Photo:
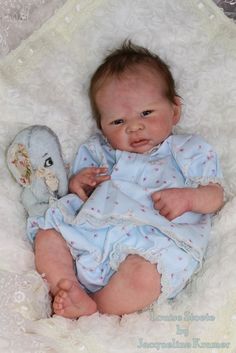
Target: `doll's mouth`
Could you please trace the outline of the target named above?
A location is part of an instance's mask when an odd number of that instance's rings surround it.
[[[141,147],[146,145],[150,142],[149,141],[148,139],[138,139],[140,140],[135,140],[131,142],[131,146],[134,147]]]

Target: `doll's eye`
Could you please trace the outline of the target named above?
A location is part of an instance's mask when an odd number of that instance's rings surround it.
[[[141,117],[145,117],[149,115],[154,111],[152,110],[147,110],[140,113],[140,115]]]
[[[110,124],[115,125],[119,125],[123,123],[124,123],[124,119],[117,119],[111,122],[113,123]]]
[[[53,164],[52,158],[50,157],[46,159],[44,165],[45,168],[48,167],[52,166]]]

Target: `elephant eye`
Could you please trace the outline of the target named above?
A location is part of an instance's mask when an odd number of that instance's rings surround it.
[[[45,160],[44,167],[49,167],[53,165],[53,162],[51,157],[50,157]]]

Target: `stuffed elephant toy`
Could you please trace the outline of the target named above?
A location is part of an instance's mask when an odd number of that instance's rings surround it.
[[[23,130],[18,133],[9,147],[7,153],[7,163],[10,170],[16,180],[23,188],[21,199],[26,210],[30,216],[42,216],[52,202],[65,195],[68,191],[68,180],[66,168],[62,157],[61,148],[58,138],[54,132],[46,126],[40,125],[34,125]]]

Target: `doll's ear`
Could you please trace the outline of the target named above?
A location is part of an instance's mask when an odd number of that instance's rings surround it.
[[[10,146],[7,152],[7,163],[10,170],[13,175],[18,183],[23,186],[28,186],[31,184],[32,180],[33,170],[30,161],[29,155],[27,150],[24,144],[18,143],[14,143],[10,145]]]

